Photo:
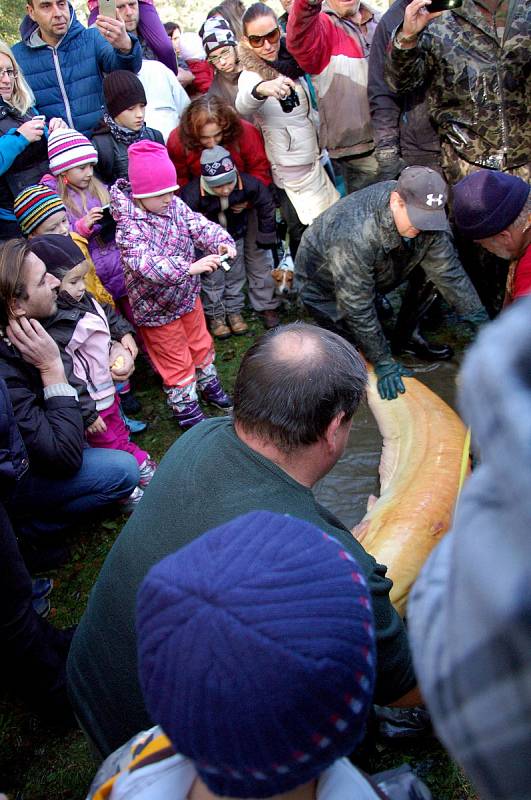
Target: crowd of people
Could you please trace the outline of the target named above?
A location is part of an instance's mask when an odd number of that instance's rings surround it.
[[[430,13],[431,0],[396,0],[383,16],[359,0],[283,0],[281,18],[264,2],[221,1],[195,32],[161,20],[153,0],[118,0],[110,6],[89,0],[86,27],[67,0],[29,0],[16,45],[0,42],[0,389],[1,671],[5,686],[54,724],[80,725],[102,764],[88,797],[279,798],[283,800],[401,798],[428,791],[412,773],[368,777],[348,760],[365,736],[372,705],[408,708],[426,704],[439,737],[474,780],[483,800],[530,797],[529,550],[529,445],[531,269],[531,131],[528,100],[531,11],[525,0],[464,0],[453,9]],[[367,360],[373,364],[380,396],[391,403],[406,391],[404,353],[430,362],[453,358],[450,345],[426,340],[422,324],[446,303],[472,335],[487,325],[466,359],[460,391],[462,412],[477,438],[479,461],[462,494],[452,531],[430,557],[412,593],[407,627],[390,602],[387,572],[315,497],[312,489],[340,460],[367,383]],[[84,517],[118,508],[131,515],[105,560],[78,628],[59,630],[47,621],[52,581],[41,576],[69,557],[64,538]],[[159,465],[133,438],[144,426],[132,376],[139,356],[158,377],[179,436]],[[231,397],[215,369],[215,341],[248,334],[246,304],[259,316],[266,332],[244,353]],[[312,320],[283,324],[274,267],[293,271],[298,307]],[[227,414],[206,419],[209,405]]]

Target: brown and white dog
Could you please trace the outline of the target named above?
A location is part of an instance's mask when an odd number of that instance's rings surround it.
[[[285,251],[283,256],[277,267],[272,270],[272,276],[275,282],[275,295],[281,298],[286,305],[290,306],[292,301],[295,299],[297,293],[294,284],[294,265],[289,251]]]

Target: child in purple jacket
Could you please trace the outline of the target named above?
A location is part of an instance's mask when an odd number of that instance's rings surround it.
[[[125,317],[131,322],[132,317],[128,301],[120,253],[114,241],[114,227],[111,219],[108,224],[103,224],[104,208],[109,205],[109,193],[106,186],[94,176],[94,166],[98,160],[97,151],[90,141],[83,135],[69,128],[58,130],[49,135],[48,152],[51,175],[46,175],[41,182],[56,191],[65,205],[71,229],[88,240],[90,255],[94,263],[97,275]]]
[[[222,227],[193,212],[174,194],[178,187],[175,169],[164,146],[148,140],[141,140],[128,148],[130,183],[123,179],[118,180],[111,189],[111,210],[117,224],[116,241],[121,251],[128,291],[134,318],[152,362],[162,378],[168,403],[181,428],[189,428],[205,418],[198,402],[198,391],[204,401],[219,408],[230,409],[231,401],[221,386],[214,363],[215,352],[212,338],[207,329],[200,298],[200,274],[213,272],[221,266],[223,254],[233,259],[236,254],[235,242]],[[196,249],[207,254],[197,260]]]

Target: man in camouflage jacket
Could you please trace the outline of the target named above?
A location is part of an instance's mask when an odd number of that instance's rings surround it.
[[[399,181],[386,181],[371,185],[340,200],[318,217],[304,233],[295,261],[295,269],[299,293],[307,309],[318,322],[354,341],[375,367],[381,396],[392,400],[405,391],[401,376],[408,373],[392,356],[390,347],[379,321],[375,304],[376,292],[385,294],[406,281],[418,265],[446,299],[464,319],[475,325],[489,320],[480,300],[457,255],[448,228],[444,209],[448,188],[438,173],[426,167],[409,167],[402,172]]]
[[[464,0],[462,7],[439,14],[429,14],[427,0],[413,0],[406,9],[403,24],[395,30],[386,63],[386,81],[395,92],[410,92],[427,80],[427,96],[429,109],[442,141],[444,171],[448,181],[453,184],[461,177],[480,167],[512,172],[529,181],[531,155],[531,127],[529,123],[529,102],[531,5],[527,0]]]

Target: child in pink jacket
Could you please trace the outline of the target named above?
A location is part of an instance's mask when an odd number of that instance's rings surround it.
[[[198,393],[205,402],[222,409],[231,408],[231,400],[221,386],[214,363],[215,352],[212,338],[207,329],[200,298],[200,274],[214,272],[222,264],[222,254],[234,259],[236,252],[234,241],[222,227],[191,211],[175,194],[178,187],[175,169],[164,146],[148,140],[142,140],[128,147],[130,184],[122,178],[111,188],[111,210],[117,224],[116,241],[121,251],[127,289],[135,323],[142,335],[145,346],[153,364],[162,377],[168,404],[181,427],[187,429],[206,418],[198,403]],[[197,260],[196,250],[202,251],[205,255]]]

